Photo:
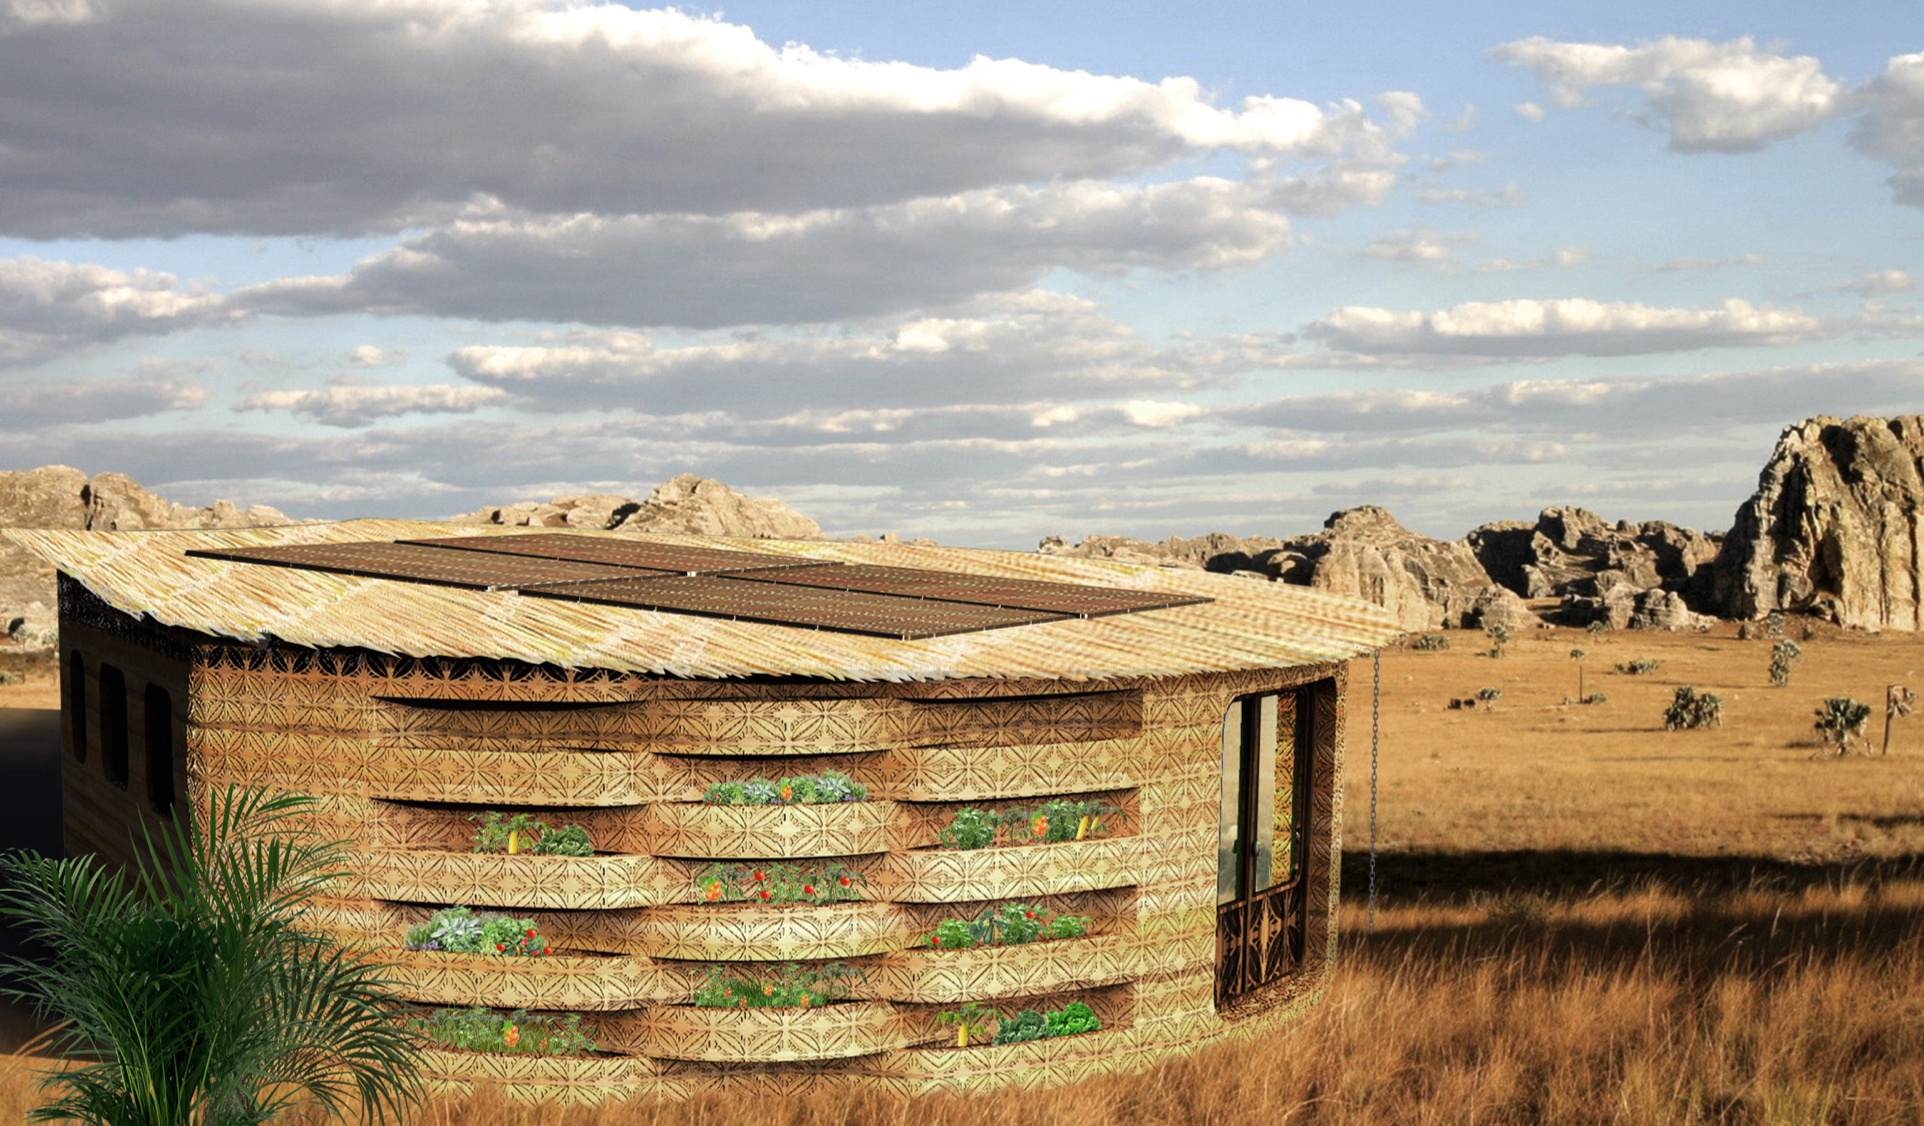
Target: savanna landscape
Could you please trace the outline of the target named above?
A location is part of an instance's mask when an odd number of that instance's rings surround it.
[[[1131,1078],[1036,1092],[906,1103],[862,1095],[785,1100],[755,1096],[570,1108],[530,1107],[497,1090],[423,1104],[415,1120],[440,1126],[888,1123],[958,1126],[1098,1121],[1192,1123],[1914,1123],[1924,1107],[1924,715],[1895,718],[1883,753],[1885,686],[1918,686],[1924,639],[1893,631],[1878,635],[1790,617],[1783,632],[1802,649],[1784,686],[1770,683],[1771,637],[1724,622],[1704,633],[1546,628],[1516,633],[1502,651],[1480,630],[1447,630],[1448,648],[1393,647],[1382,653],[1375,911],[1369,909],[1372,662],[1352,662],[1345,788],[1343,933],[1334,984],[1309,1017],[1275,1036],[1206,1050]],[[1862,736],[1841,756],[1813,730],[1814,714],[1830,696],[1873,705]],[[35,1102],[31,1073],[47,1065],[28,1044],[6,1059],[0,1117],[19,1121]],[[1682,684],[1721,698],[1720,726],[1666,731],[1662,717]],[[28,666],[0,706],[48,708],[58,700],[50,666]],[[1657,667],[1634,675],[1616,667],[1654,661]]]

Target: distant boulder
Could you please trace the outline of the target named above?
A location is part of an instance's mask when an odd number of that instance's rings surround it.
[[[556,498],[547,502],[526,501],[502,506],[490,506],[453,519],[462,522],[566,529],[619,530],[745,538],[820,539],[824,533],[817,523],[773,499],[752,499],[715,480],[684,473],[655,488],[645,500],[605,494]]]
[[[1924,587],[1924,415],[1887,418],[1816,416],[1785,429],[1760,476],[1757,492],[1738,510],[1713,567],[1713,601],[1723,616],[1744,620],[1763,618],[1773,611],[1807,611],[1844,626],[1914,631],[1924,627],[1919,588]]]
[[[1621,588],[1633,594],[1650,590],[1672,591],[1692,603],[1708,601],[1708,567],[1718,552],[1719,537],[1661,521],[1608,523],[1584,508],[1554,506],[1543,509],[1534,524],[1503,520],[1474,528],[1464,539],[1494,580],[1526,599],[1561,598],[1565,617],[1579,620],[1627,618],[1630,611],[1623,595],[1612,596]],[[1619,608],[1605,612],[1606,601]]]

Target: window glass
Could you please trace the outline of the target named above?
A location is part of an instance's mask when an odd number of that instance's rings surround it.
[[[1225,716],[1222,739],[1217,904],[1232,902],[1237,896],[1239,868],[1238,837],[1240,818],[1242,767],[1242,702],[1231,702]]]

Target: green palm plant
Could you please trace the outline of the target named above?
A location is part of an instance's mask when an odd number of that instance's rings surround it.
[[[414,1035],[395,1021],[383,967],[298,926],[306,904],[340,874],[340,843],[320,843],[288,821],[316,799],[237,790],[232,786],[209,801],[210,814],[196,835],[182,815],[156,837],[143,829],[144,861],[123,871],[102,867],[92,855],[57,861],[24,851],[0,857],[0,912],[21,937],[45,949],[44,963],[14,957],[0,970],[19,986],[0,991],[71,1022],[56,1050],[85,1066],[42,1076],[40,1087],[65,1090],[31,1115],[34,1121],[76,1120],[98,1126],[256,1126],[306,1096],[340,1119],[357,1102],[364,1120],[399,1118],[421,1095]]]
[[[1863,736],[1865,724],[1870,715],[1870,706],[1845,696],[1844,698],[1826,698],[1823,706],[1815,711],[1816,722],[1812,726],[1823,739],[1827,748],[1835,746],[1835,753],[1840,756],[1849,754],[1853,739]]]

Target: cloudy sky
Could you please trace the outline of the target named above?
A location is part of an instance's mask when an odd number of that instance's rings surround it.
[[[1924,9],[1912,0],[1818,5],[1767,0],[1504,5],[773,0],[662,10],[527,0],[0,0],[0,469],[55,463],[131,474],[176,501],[272,503],[297,516],[446,516],[485,504],[593,491],[635,495],[690,470],[786,501],[836,534],[899,532],[961,545],[1032,548],[1042,535],[1299,534],[1351,504],[1382,503],[1413,529],[1444,538],[1557,503],[1720,530],[1748,494],[1781,426],[1807,416],[1924,412]]]

